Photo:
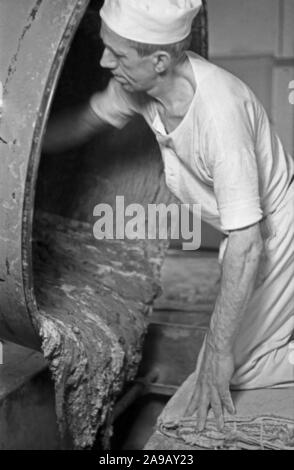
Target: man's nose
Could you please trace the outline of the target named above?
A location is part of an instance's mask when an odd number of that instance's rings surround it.
[[[117,61],[115,57],[112,53],[112,52],[105,48],[102,56],[100,62],[101,67],[105,68],[114,69],[115,69],[117,65]]]

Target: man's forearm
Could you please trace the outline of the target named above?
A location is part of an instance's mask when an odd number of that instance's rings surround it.
[[[207,339],[209,344],[217,351],[231,351],[234,343],[235,338],[253,292],[261,255],[263,247],[263,243],[260,235],[259,224],[242,231],[236,231],[230,233],[226,250],[223,261],[220,289],[216,302],[210,325]]]
[[[45,152],[52,153],[69,149],[85,142],[98,132],[108,125],[96,115],[89,105],[85,105],[84,107],[78,109],[67,111],[56,117],[50,118],[43,142],[43,149]]]

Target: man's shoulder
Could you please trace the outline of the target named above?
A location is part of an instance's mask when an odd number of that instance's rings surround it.
[[[238,98],[249,97],[254,98],[254,94],[248,85],[241,79],[229,71],[215,63],[208,60],[193,52],[188,51],[188,55],[195,72],[196,80],[200,91],[204,93],[210,93],[216,99],[223,99],[225,97]]]
[[[202,121],[221,119],[233,119],[237,117],[246,116],[250,109],[250,114],[255,115],[257,109],[262,110],[260,102],[249,86],[238,77],[221,67],[191,52],[190,59],[194,69],[197,86],[198,99],[196,102],[197,113]]]

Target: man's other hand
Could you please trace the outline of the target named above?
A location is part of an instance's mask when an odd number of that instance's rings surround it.
[[[197,409],[197,422],[196,431],[200,432],[205,428],[208,412],[210,407],[212,408],[216,421],[218,429],[222,430],[224,426],[224,412],[225,408],[231,414],[235,414],[235,408],[232,399],[229,387],[231,378],[234,371],[234,361],[231,352],[224,352],[216,351],[212,345],[207,340],[197,382],[191,399],[186,412],[184,416],[191,416]]]

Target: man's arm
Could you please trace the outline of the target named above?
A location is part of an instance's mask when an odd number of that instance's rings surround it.
[[[211,345],[217,351],[231,351],[241,321],[253,292],[261,254],[263,250],[263,241],[260,230],[260,224],[258,223],[244,229],[231,231],[228,237],[228,242],[223,261],[221,278],[220,291],[215,306],[209,329],[208,340]]]
[[[84,105],[84,106],[74,110],[69,110],[56,117],[52,117],[49,121],[43,141],[43,151],[47,153],[55,153],[67,150],[83,143],[108,126],[107,122],[104,121],[98,117],[89,104]]]
[[[230,413],[234,413],[234,408],[229,389],[230,381],[234,371],[234,359],[232,353],[234,342],[241,322],[253,292],[263,246],[259,223],[246,228],[231,231],[228,238],[228,242],[223,261],[220,288],[208,332],[197,384],[185,415],[191,415],[197,408],[197,426],[199,431],[204,429],[209,407],[212,406],[219,428],[223,428],[223,408],[227,409]]]

